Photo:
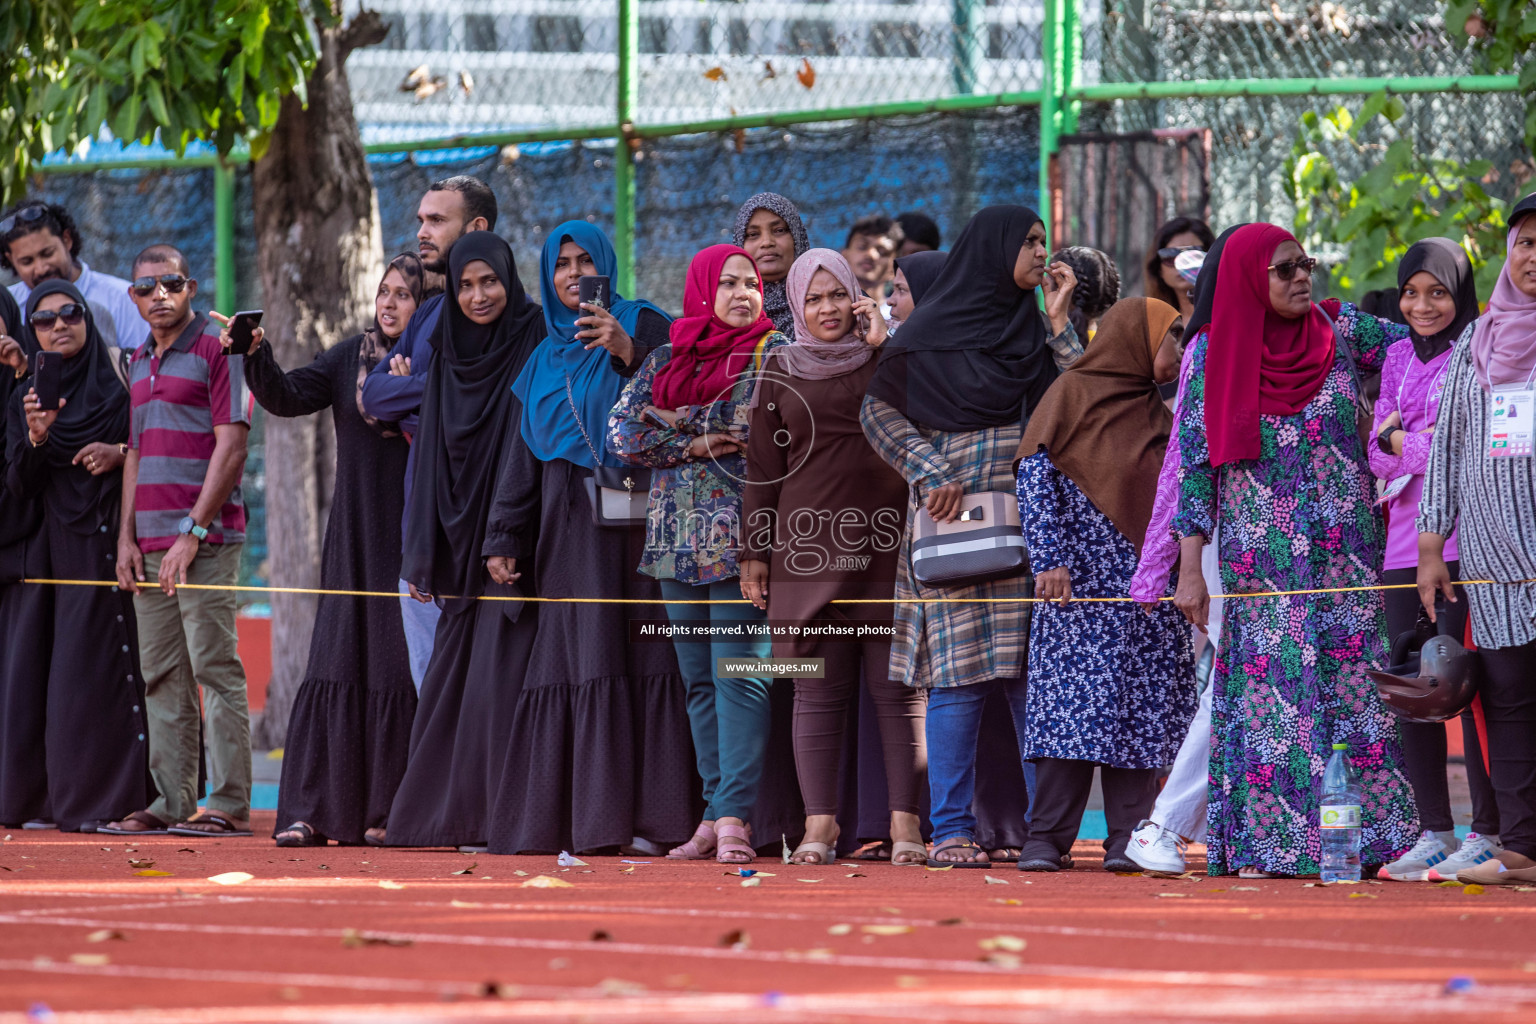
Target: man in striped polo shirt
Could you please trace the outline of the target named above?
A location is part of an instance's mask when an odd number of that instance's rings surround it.
[[[150,770],[160,795],[150,807],[102,830],[127,834],[250,835],[251,754],[246,679],[237,651],[235,593],[231,590],[177,590],[183,584],[230,586],[237,584],[246,518],[240,487],[253,402],[243,378],[243,357],[224,355],[217,326],[190,308],[197,289],[185,257],[170,245],[153,245],[135,258],[131,296],[152,334],[130,359],[131,425],[129,450],[125,464],[117,565],[118,584],[135,595],[142,668],[147,692]],[[200,686],[206,701],[211,792],[204,810],[198,811]]]

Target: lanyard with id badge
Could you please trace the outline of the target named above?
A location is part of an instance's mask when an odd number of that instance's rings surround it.
[[[1536,391],[1532,385],[1536,378],[1536,370],[1525,384],[1492,386],[1490,379],[1490,409],[1487,452],[1489,458],[1531,457],[1536,451]]]

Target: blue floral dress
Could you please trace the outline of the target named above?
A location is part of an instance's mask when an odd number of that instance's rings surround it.
[[[1192,638],[1187,623],[1170,602],[1149,612],[1134,604],[1073,602],[1064,607],[1054,604],[1036,606],[1029,629],[1027,734],[1020,739],[1024,757],[1076,759],[1129,770],[1159,768],[1173,762],[1197,706]],[[1045,451],[1021,461],[1017,477],[1017,497],[1033,573],[1064,567],[1069,571],[1073,598],[1126,596],[1139,559],[1132,544],[1072,480],[1056,468]]]
[[[1403,765],[1398,729],[1364,670],[1381,666],[1387,654],[1384,602],[1380,591],[1242,599],[1245,593],[1377,585],[1385,531],[1356,425],[1356,385],[1342,351],[1320,391],[1298,415],[1261,415],[1261,457],[1211,467],[1206,439],[1204,394],[1208,334],[1202,330],[1192,342],[1192,371],[1178,417],[1180,505],[1172,526],[1176,535],[1210,537],[1220,516],[1219,560],[1227,606],[1214,677],[1208,820],[1208,871],[1217,876],[1251,865],[1276,874],[1316,874],[1320,859],[1319,803],[1322,775],[1334,742],[1345,742],[1364,791],[1362,862],[1388,863],[1418,839],[1418,817]],[[1363,373],[1381,368],[1389,345],[1407,332],[1343,304],[1334,322],[1339,346],[1350,346]]]

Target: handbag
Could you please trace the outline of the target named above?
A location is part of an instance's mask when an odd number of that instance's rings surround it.
[[[583,482],[592,507],[594,523],[600,527],[625,529],[646,525],[651,476],[650,469],[605,466],[583,424],[574,401],[570,376],[566,375],[566,393],[573,416],[594,461],[593,473]]]
[[[982,492],[962,495],[960,515],[952,522],[938,522],[922,507],[918,511],[911,548],[910,561],[915,578],[922,584],[932,586],[961,586],[1026,575],[1030,568],[1015,495],[1007,492]]]

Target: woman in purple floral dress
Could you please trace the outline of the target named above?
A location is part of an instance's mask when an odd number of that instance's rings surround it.
[[[1379,591],[1242,599],[1238,594],[1376,585],[1384,532],[1356,422],[1357,373],[1381,367],[1389,345],[1407,331],[1338,303],[1312,304],[1309,261],[1292,235],[1273,225],[1254,224],[1233,233],[1221,255],[1213,307],[1195,311],[1191,377],[1178,419],[1180,503],[1172,528],[1181,541],[1181,570],[1176,602],[1194,624],[1203,626],[1209,601],[1200,567],[1200,551],[1220,519],[1220,563],[1228,604],[1213,684],[1208,851],[1209,874],[1306,875],[1318,873],[1321,849],[1318,815],[1322,774],[1334,741],[1346,743],[1364,791],[1362,863],[1385,864],[1417,839],[1417,816],[1403,766],[1398,729],[1364,672],[1387,658],[1384,605]]]

